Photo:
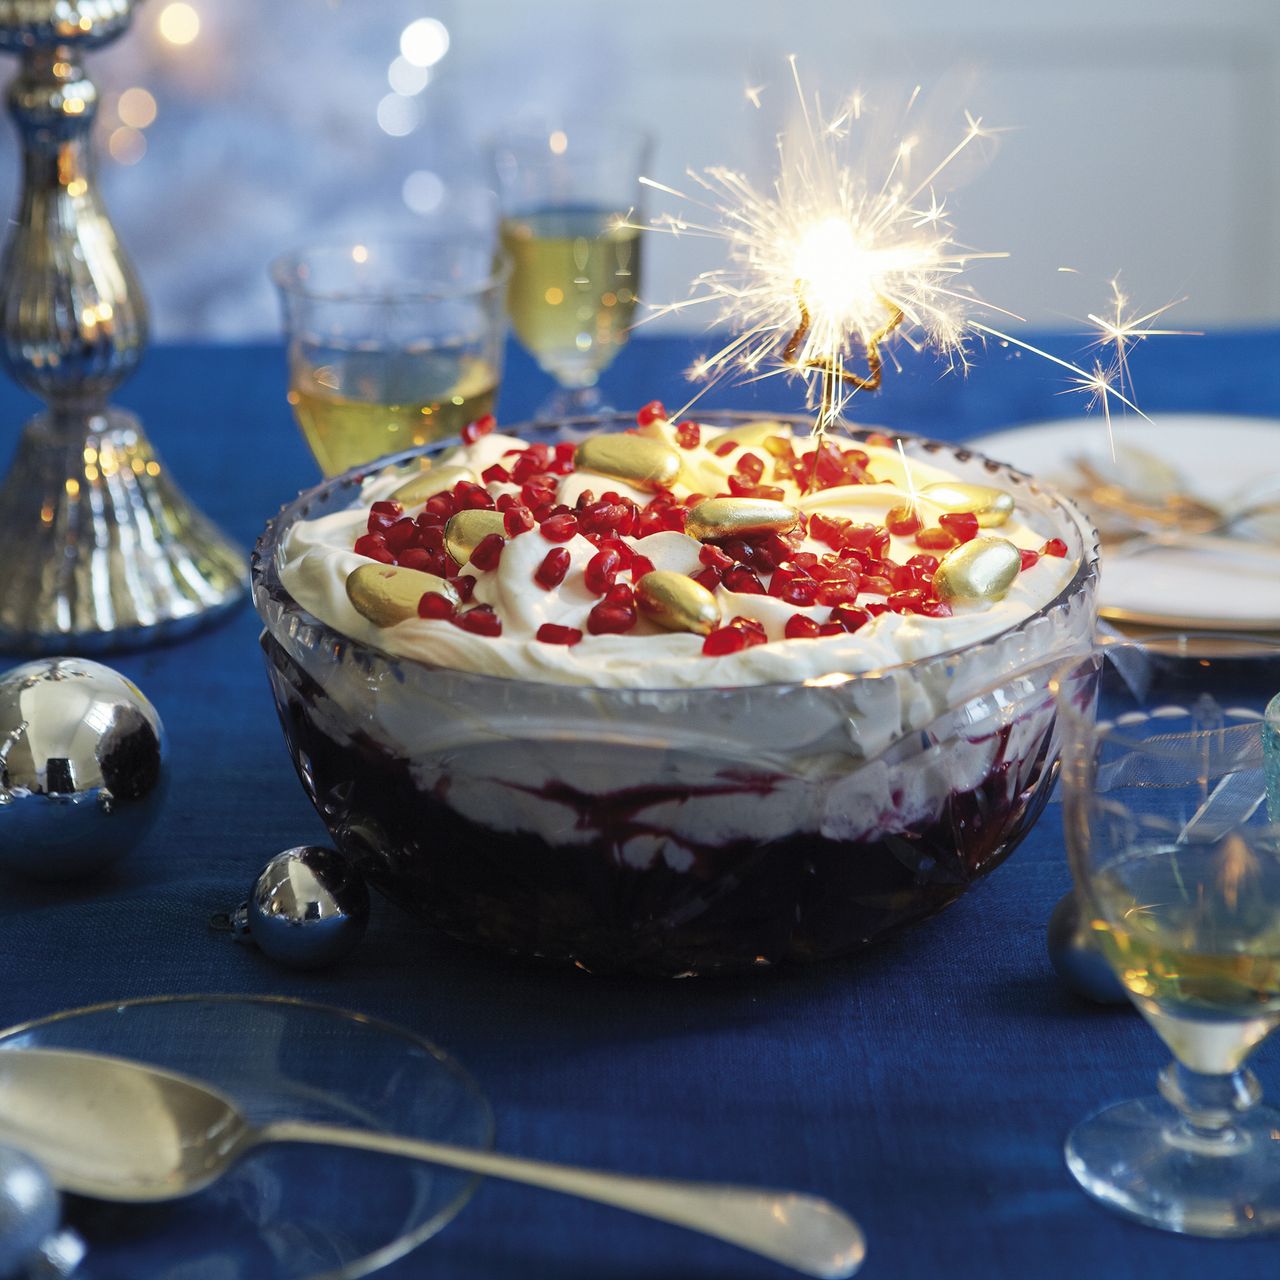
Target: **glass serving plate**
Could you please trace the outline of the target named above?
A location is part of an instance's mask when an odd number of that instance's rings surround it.
[[[357,502],[365,471],[355,470],[300,495],[270,523],[253,556],[253,596],[265,626],[262,642],[282,726],[302,782],[341,851],[391,900],[457,938],[585,968],[671,976],[751,970],[848,953],[942,909],[1008,856],[1039,815],[1055,777],[1057,749],[1049,675],[1066,655],[1089,648],[1096,620],[1097,548],[1092,529],[1070,504],[1029,477],[966,449],[904,436],[906,456],[936,463],[963,480],[1004,487],[1045,533],[1063,539],[1078,567],[1069,582],[1037,612],[978,644],[876,671],[741,687],[599,688],[472,674],[390,654],[327,626],[295,601],[279,578],[285,540],[294,523],[326,516]],[[510,429],[527,440],[573,438],[632,425],[631,415]],[[717,413],[699,419],[719,428],[756,420],[749,415]],[[428,448],[378,462],[416,468]]]
[[[173,996],[96,1006],[64,1012],[0,1032],[0,1051],[25,1047],[77,1049],[131,1058],[205,1080],[234,1100],[256,1124],[285,1117],[369,1128],[474,1147],[491,1147],[494,1125],[488,1103],[470,1076],[446,1054],[408,1030],[349,1011],[277,997]],[[480,1179],[474,1176],[387,1156],[338,1148],[280,1145],[256,1150],[205,1191],[182,1200],[144,1206],[107,1204],[68,1196],[65,1221],[83,1236],[88,1251],[76,1280],[355,1280],[393,1262],[443,1228],[471,1197]]]

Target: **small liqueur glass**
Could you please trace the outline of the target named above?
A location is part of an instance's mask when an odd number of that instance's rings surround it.
[[[1158,1078],[1159,1095],[1109,1106],[1076,1126],[1065,1144],[1069,1169],[1090,1196],[1149,1225],[1198,1236],[1235,1237],[1280,1230],[1280,1112],[1261,1104],[1259,1083],[1243,1062],[1280,1021],[1280,828],[1267,812],[1263,708],[1280,683],[1280,645],[1264,639],[1156,636],[1141,643],[1115,643],[1060,671],[1055,681],[1063,743],[1062,769],[1065,834],[1082,917],[1137,1008],[1175,1056]]]
[[[514,263],[507,308],[516,337],[558,385],[536,416],[548,420],[601,411],[604,407],[597,380],[629,338],[639,291],[642,235],[636,224],[641,202],[640,176],[649,163],[651,144],[648,135],[631,126],[603,122],[504,134],[494,142],[491,152],[501,206],[501,241]]]
[[[301,430],[324,475],[332,476],[383,455],[457,435],[463,425],[492,411],[500,380],[504,333],[503,304],[510,263],[489,234],[461,231],[410,239],[322,246],[283,255],[270,266],[282,303],[289,374],[289,400]]]

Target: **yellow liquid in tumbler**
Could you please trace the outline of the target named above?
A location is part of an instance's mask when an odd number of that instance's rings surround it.
[[[557,207],[503,220],[500,231],[502,243],[514,262],[508,289],[508,310],[516,337],[544,369],[566,386],[591,386],[627,340],[635,309],[640,263],[639,230],[617,225],[622,215],[616,210]]]
[[[305,439],[325,475],[331,476],[378,457],[458,434],[463,426],[493,409],[497,386],[497,372],[479,356],[446,348],[378,350],[365,351],[301,344],[292,354],[289,400]]]
[[[1101,911],[1091,922],[1093,933],[1141,1012],[1186,1067],[1214,1074],[1233,1070],[1280,1021],[1280,850],[1246,846],[1241,840],[1230,837],[1214,846],[1189,845],[1137,850],[1113,861],[1096,874],[1092,887]]]

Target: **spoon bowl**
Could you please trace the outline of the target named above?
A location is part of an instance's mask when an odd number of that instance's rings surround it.
[[[845,1277],[856,1273],[865,1256],[865,1239],[856,1223],[828,1201],[799,1193],[634,1177],[574,1168],[368,1130],[288,1120],[253,1126],[232,1100],[198,1080],[124,1059],[69,1050],[15,1049],[0,1053],[0,1141],[23,1149],[41,1161],[59,1189],[101,1200],[141,1203],[178,1199],[202,1191],[252,1149],[274,1142],[320,1143],[383,1152],[577,1195],[702,1232],[817,1277]]]

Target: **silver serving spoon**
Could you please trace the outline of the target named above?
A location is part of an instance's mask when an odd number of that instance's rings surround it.
[[[64,1050],[14,1049],[0,1051],[0,1141],[23,1149],[43,1163],[56,1185],[65,1191],[113,1202],[151,1202],[180,1198],[204,1189],[252,1149],[274,1142],[308,1142],[377,1151],[563,1192],[699,1231],[817,1277],[847,1277],[857,1272],[865,1256],[865,1240],[858,1225],[830,1202],[803,1194],[724,1185],[633,1177],[569,1167],[377,1132],[309,1122],[277,1121],[255,1128],[228,1098],[196,1080],[124,1059]]]

